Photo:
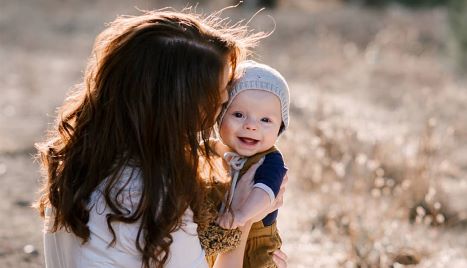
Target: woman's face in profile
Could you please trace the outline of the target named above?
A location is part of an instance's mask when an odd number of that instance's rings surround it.
[[[215,117],[216,119],[220,115],[223,105],[227,103],[229,98],[228,85],[231,75],[232,72],[230,64],[226,64],[223,71],[219,90],[220,90],[220,104],[217,110]]]
[[[220,97],[215,114],[207,114],[207,111],[200,106],[201,118],[208,119],[210,120],[204,121],[203,126],[200,127],[200,131],[211,128],[215,123],[221,112],[224,105],[228,102],[229,96],[228,86],[231,75],[231,65],[227,63],[221,73],[219,88],[220,93]],[[208,123],[210,125],[204,125]]]

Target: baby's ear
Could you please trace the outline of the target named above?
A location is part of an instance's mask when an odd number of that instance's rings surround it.
[[[285,129],[285,125],[283,121],[282,120],[281,125],[278,133],[278,137]]]

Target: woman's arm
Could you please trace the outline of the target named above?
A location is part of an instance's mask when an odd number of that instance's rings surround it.
[[[262,212],[266,209],[271,205],[271,201],[269,195],[262,188],[255,187],[249,195],[247,199],[239,210],[235,210],[233,215],[229,211],[224,214],[220,217],[218,222],[220,226],[226,229],[234,229],[238,227],[246,224],[246,222]]]
[[[253,222],[249,220],[244,226],[238,227],[242,232],[240,243],[238,247],[232,250],[218,255],[218,256],[214,265],[214,268],[239,268],[243,267],[243,259],[247,240],[251,226]],[[253,178],[257,168],[264,162],[260,160],[249,169],[242,177],[237,185],[236,195],[234,195],[231,206],[235,210],[240,208],[246,200],[248,196],[253,188]]]
[[[246,244],[250,229],[251,229],[252,222],[249,222],[243,226],[239,227],[242,233],[239,246],[236,248],[227,252],[219,254],[217,258],[213,268],[234,268],[239,267],[237,268],[243,267],[243,261]]]
[[[239,227],[242,232],[240,243],[238,247],[230,251],[218,255],[213,268],[239,268],[243,267],[243,261],[246,244],[250,229],[253,222],[258,221],[263,218],[268,214],[277,209],[283,204],[283,197],[288,179],[287,176],[285,176],[278,194],[273,203],[261,213],[257,214],[253,219],[249,221],[243,226]],[[261,160],[250,168],[242,177],[237,186],[236,194],[232,202],[232,208],[237,209],[243,205],[253,189],[253,177],[257,168],[264,162]],[[273,259],[279,268],[287,268],[287,255],[280,250],[274,252]]]

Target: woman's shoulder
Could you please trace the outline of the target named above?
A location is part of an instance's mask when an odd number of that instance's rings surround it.
[[[112,191],[120,191],[125,190],[123,191],[141,192],[143,187],[142,172],[140,168],[132,166],[124,166],[113,175],[109,176],[103,180],[97,188],[98,191],[104,191],[107,187],[111,187]]]
[[[96,189],[91,196],[90,206],[96,206],[97,209],[103,205],[103,210],[107,205],[104,198],[106,191],[110,190],[108,197],[112,200],[116,201],[122,207],[132,212],[136,208],[140,201],[141,195],[143,191],[143,186],[142,173],[139,168],[130,166],[125,166],[116,173],[114,178],[110,176],[104,179]]]

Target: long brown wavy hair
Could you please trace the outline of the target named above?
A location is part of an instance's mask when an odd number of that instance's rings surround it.
[[[243,25],[228,25],[216,15],[203,16],[186,11],[179,12],[160,10],[137,16],[121,16],[114,21],[97,37],[86,69],[83,83],[78,85],[59,110],[58,118],[46,141],[36,145],[44,173],[44,179],[41,195],[36,205],[43,218],[47,206],[53,208],[55,215],[52,232],[63,228],[72,232],[86,243],[91,236],[88,225],[90,196],[105,179],[103,194],[111,213],[107,217],[107,224],[114,238],[111,244],[115,243],[116,237],[111,223],[117,221],[127,223],[142,221],[134,244],[142,255],[143,267],[162,267],[166,261],[172,239],[170,233],[179,228],[182,215],[189,206],[194,212],[195,218],[202,221],[202,205],[206,194],[204,182],[198,173],[200,154],[209,161],[212,151],[207,140],[211,136],[216,115],[221,103],[220,86],[225,66],[233,68],[262,37],[262,33],[253,34]],[[141,170],[143,187],[140,201],[133,213],[128,214],[117,194],[123,190],[117,183],[125,166],[136,166]]]

